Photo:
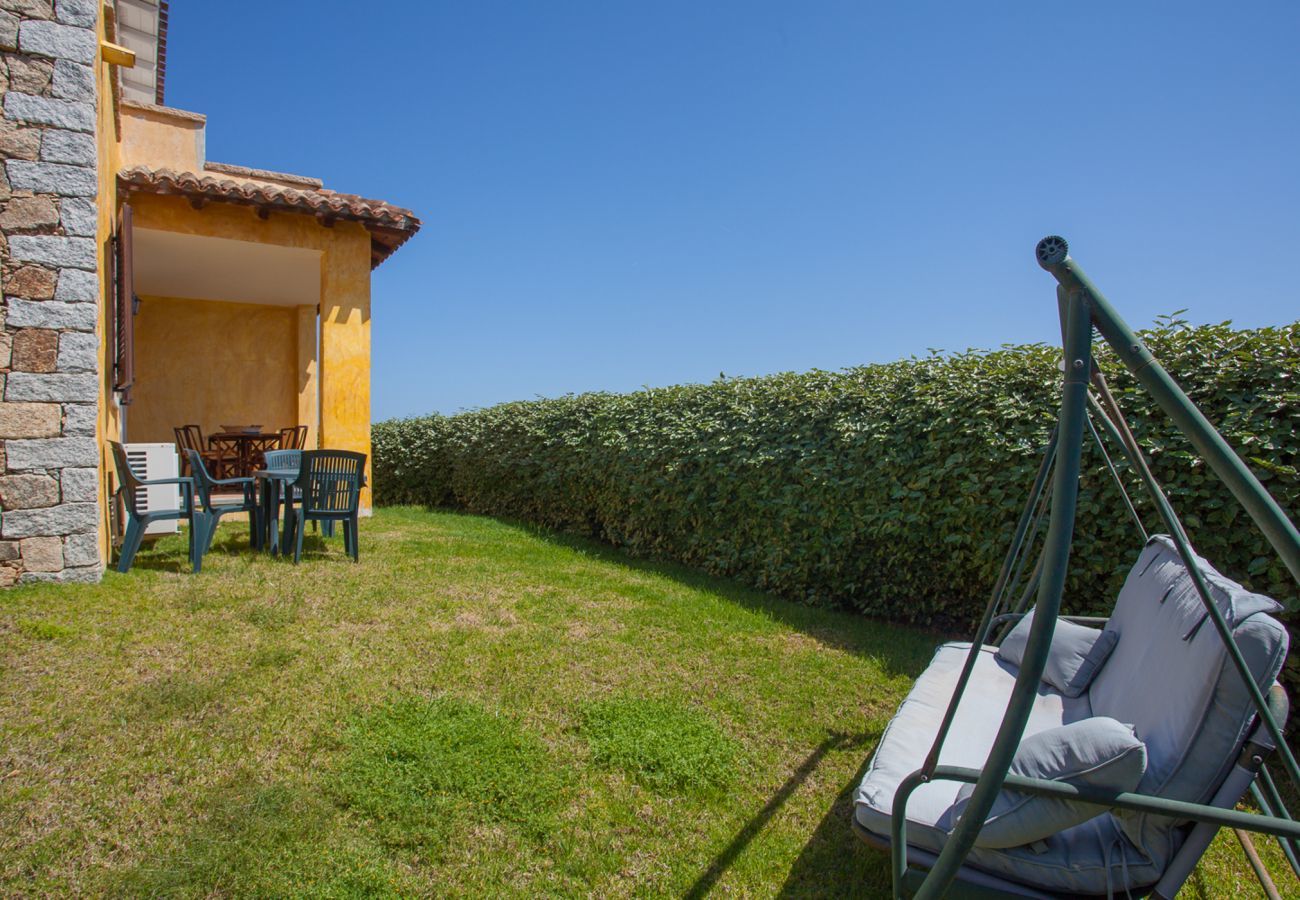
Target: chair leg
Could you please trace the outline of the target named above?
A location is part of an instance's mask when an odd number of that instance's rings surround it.
[[[210,551],[219,525],[221,513],[217,512],[209,515],[209,520],[206,528],[205,537],[205,542],[203,546],[203,553],[205,554]]]
[[[294,539],[295,543],[294,556],[294,563],[297,564],[300,560],[303,543],[303,536],[305,529],[305,522],[304,520],[305,510],[300,508],[294,512]]]
[[[131,516],[128,522],[120,552],[117,570],[121,573],[126,573],[130,568],[141,544],[143,537],[144,527],[137,518]]]
[[[351,541],[351,549],[352,557],[354,562],[359,562],[359,526],[358,517],[355,512],[350,519]]]
[[[192,532],[191,547],[191,563],[193,572],[198,574],[201,570],[202,558],[206,553],[211,541],[211,534],[214,529],[208,513],[196,512],[190,518],[190,528]]]
[[[261,550],[261,507],[260,503],[253,503],[251,510],[248,510],[248,546],[254,550]]]

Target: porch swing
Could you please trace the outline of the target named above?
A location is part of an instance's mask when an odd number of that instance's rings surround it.
[[[1249,837],[1252,832],[1276,837],[1294,873],[1300,877],[1300,824],[1292,819],[1267,763],[1275,757],[1292,786],[1300,791],[1300,769],[1282,734],[1289,703],[1277,680],[1288,650],[1288,633],[1275,616],[1283,605],[1232,582],[1196,553],[1091,355],[1094,328],[1242,505],[1292,574],[1300,582],[1300,536],[1283,511],[1069,256],[1065,240],[1047,236],[1035,248],[1039,264],[1056,278],[1064,355],[1060,414],[973,642],[943,644],[891,720],[855,795],[854,829],[866,842],[891,854],[894,897],[982,897],[1175,896],[1221,827],[1234,829],[1267,895],[1278,894]],[[1107,619],[1059,615],[1075,517],[1083,439],[1093,438],[1144,545]],[[1106,444],[1107,438],[1147,493],[1166,533],[1149,535]],[[1260,814],[1235,809],[1249,792]]]

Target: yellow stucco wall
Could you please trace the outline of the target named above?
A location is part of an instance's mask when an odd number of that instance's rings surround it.
[[[263,221],[252,208],[213,202],[197,211],[182,197],[139,194],[130,197],[136,227],[310,249],[321,252],[319,361],[313,373],[299,365],[298,340],[286,340],[279,352],[287,370],[298,373],[294,416],[302,415],[315,404],[314,396],[319,388],[320,447],[370,452],[370,236],[359,223],[340,221],[326,228],[313,217],[295,213],[274,213]],[[370,489],[362,493],[362,508],[370,510]],[[143,440],[136,432],[131,421],[128,429],[131,440]],[[299,318],[292,327],[295,336],[301,332],[304,324]]]
[[[111,86],[112,68],[100,59],[96,65],[98,177],[97,200],[98,207],[97,230],[98,267],[100,287],[98,317],[100,396],[96,438],[101,452],[99,497],[101,526],[99,530],[100,556],[105,563],[110,559],[112,536],[109,501],[116,482],[106,441],[120,436],[120,421],[112,388],[113,363],[109,324],[111,313],[110,268],[111,240],[117,208],[116,174],[121,166],[120,137],[114,115]],[[101,10],[97,28],[100,41],[106,40],[107,19]]]
[[[122,128],[121,141],[121,165],[127,167],[138,165],[146,165],[152,168],[170,168],[177,171],[202,172],[204,159],[205,118],[198,114],[158,107],[143,108],[135,105],[124,104],[121,109]]]
[[[136,385],[133,401],[127,411],[127,432],[132,442],[172,442],[174,427],[197,422],[208,435],[224,425],[261,425],[267,432],[298,424],[298,309],[290,307],[142,296],[136,322]]]

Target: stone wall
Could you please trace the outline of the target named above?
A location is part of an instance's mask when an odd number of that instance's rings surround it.
[[[96,429],[99,376],[97,369],[96,139],[95,77],[97,0],[0,0],[0,90],[3,94],[3,114],[0,118],[0,267],[4,300],[0,351],[0,586],[29,581],[98,580],[102,572],[98,546],[98,451]]]

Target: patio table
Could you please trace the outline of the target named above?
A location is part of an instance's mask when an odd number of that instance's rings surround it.
[[[290,529],[291,517],[288,512],[292,505],[291,485],[299,476],[299,468],[284,468],[282,469],[257,469],[252,476],[261,484],[262,524],[262,547],[274,555],[278,553],[282,544],[287,547],[290,540]],[[278,527],[278,520],[282,503],[286,507],[283,530]]]
[[[299,477],[300,468],[279,468],[275,469],[257,469],[251,476],[261,483],[262,531],[261,548],[277,556],[282,546],[287,549],[294,536],[291,529],[293,500],[291,484]],[[334,535],[333,522],[327,521],[322,524],[322,533],[328,537]],[[282,506],[284,510],[284,520],[282,528],[278,522]],[[361,488],[368,484],[363,473],[361,480]]]
[[[228,472],[226,477],[249,477],[261,461],[261,454],[267,450],[276,449],[280,446],[280,437],[278,433],[243,432],[221,432],[212,434],[208,438],[209,447],[218,450],[227,450],[235,458],[233,474]]]

